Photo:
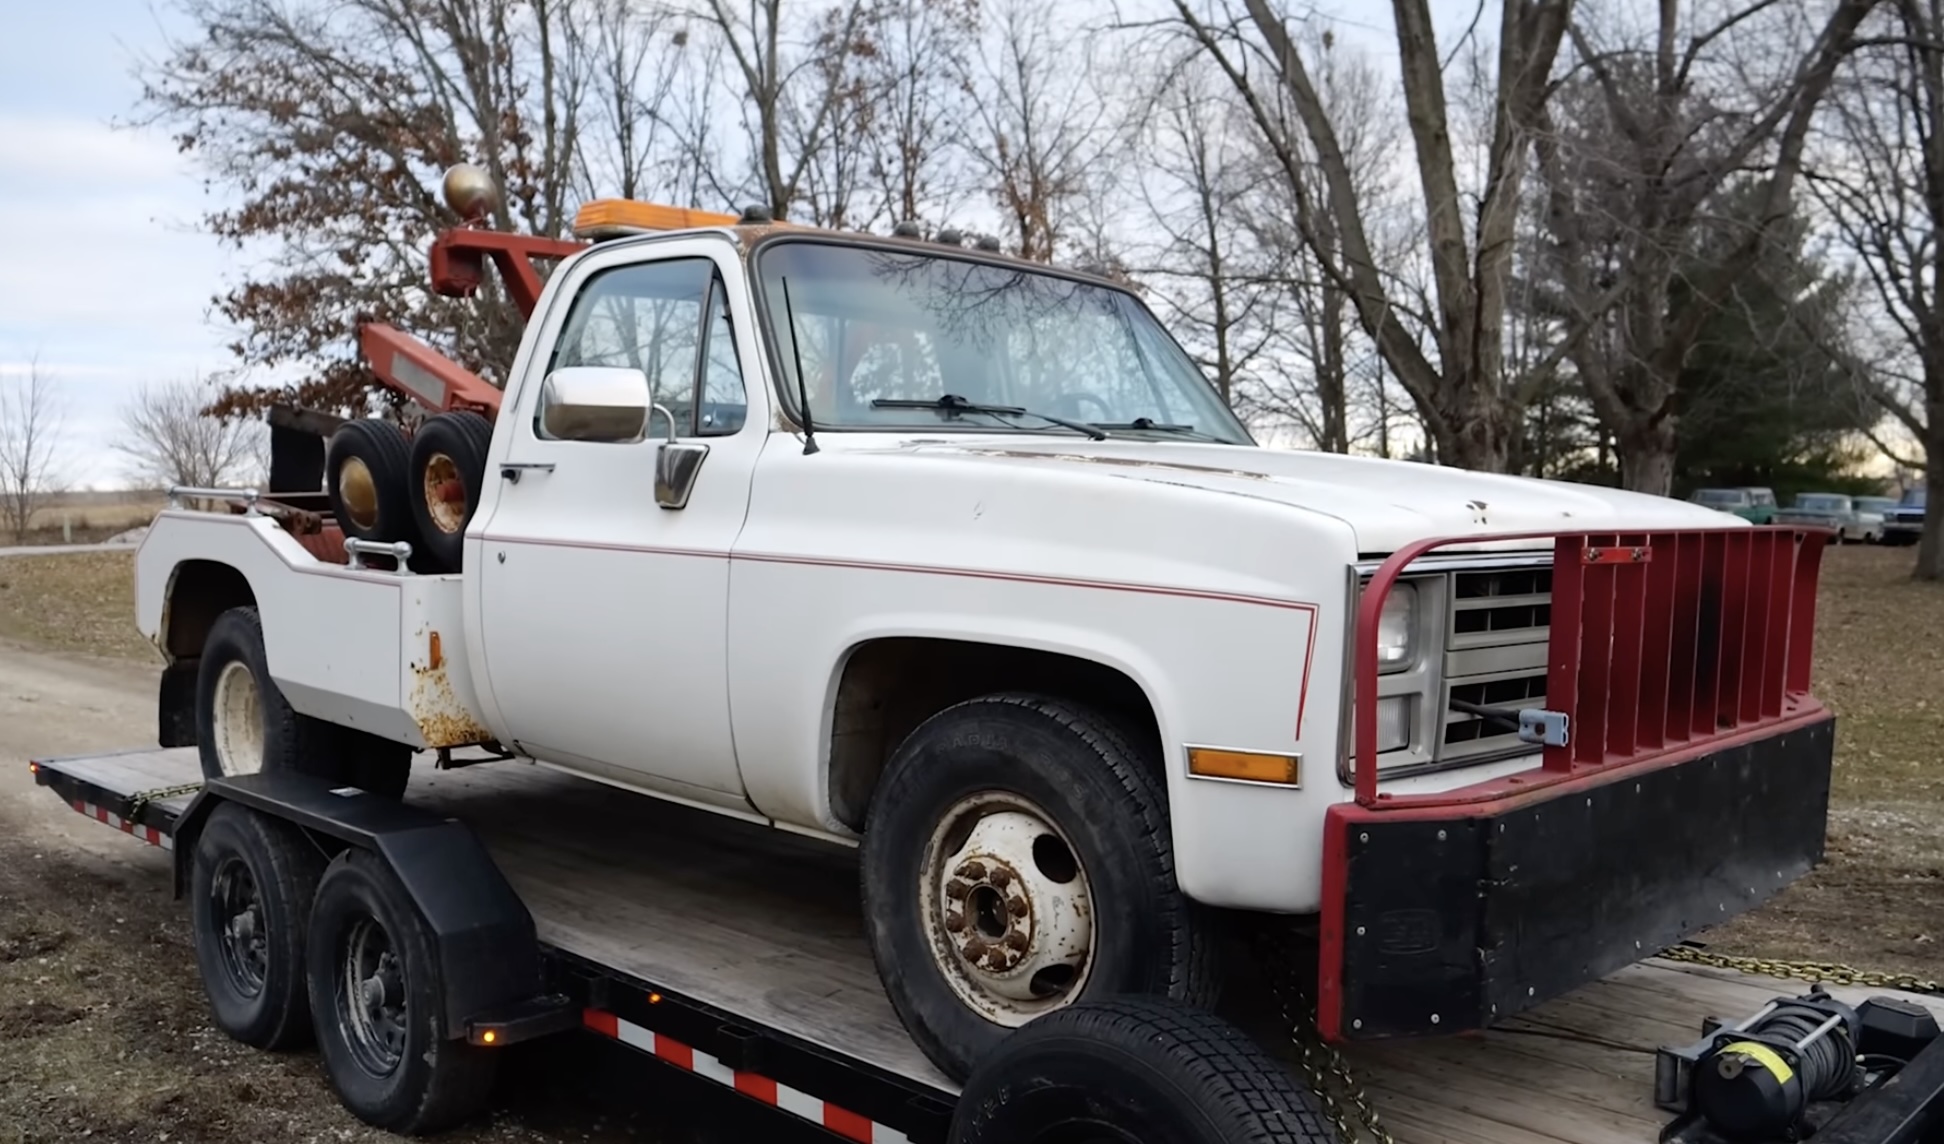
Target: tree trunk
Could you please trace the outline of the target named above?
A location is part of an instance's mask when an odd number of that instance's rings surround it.
[[[1478,378],[1464,378],[1459,381],[1456,406],[1445,419],[1448,430],[1435,441],[1439,463],[1470,470],[1505,473],[1511,450],[1513,417],[1517,416],[1491,385]]]
[[[1926,490],[1926,507],[1914,577],[1919,580],[1934,581],[1944,580],[1944,400],[1932,400],[1927,403],[1925,428]]]
[[[1657,421],[1631,424],[1622,428],[1617,441],[1622,487],[1629,490],[1663,496],[1671,495],[1676,459],[1676,438],[1674,418],[1668,415]]]

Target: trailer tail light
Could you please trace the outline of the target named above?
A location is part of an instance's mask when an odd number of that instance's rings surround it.
[[[1779,723],[1817,709],[1809,690],[1816,590],[1822,551],[1831,533],[1816,528],[1738,528],[1630,533],[1527,534],[1426,540],[1387,558],[1372,576],[1359,604],[1356,641],[1356,694],[1375,695],[1383,660],[1384,601],[1407,568],[1439,548],[1509,540],[1549,540],[1553,546],[1544,687],[1546,723],[1566,733],[1548,735],[1537,768],[1452,790],[1399,797],[1378,793],[1379,730],[1375,704],[1356,705],[1354,772],[1357,803],[1376,809],[1483,802]]]

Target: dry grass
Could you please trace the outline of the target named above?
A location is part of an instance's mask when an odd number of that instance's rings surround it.
[[[1767,906],[1709,936],[1722,952],[1836,961],[1938,978],[1944,938],[1944,694],[1944,585],[1912,582],[1913,548],[1851,548],[1829,552],[1819,599],[1815,691],[1838,715],[1838,736],[1827,864]]]
[[[154,662],[158,653],[135,631],[132,552],[112,551],[0,557],[0,637],[58,650]]]

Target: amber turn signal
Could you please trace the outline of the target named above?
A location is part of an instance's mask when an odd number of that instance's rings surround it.
[[[1217,778],[1292,786],[1300,786],[1301,756],[1192,747],[1188,749],[1189,774],[1200,777]]]

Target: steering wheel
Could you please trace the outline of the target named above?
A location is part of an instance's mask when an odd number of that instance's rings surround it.
[[[1109,420],[1113,418],[1113,410],[1103,398],[1096,394],[1085,391],[1069,391],[1054,396],[1053,405],[1063,414],[1067,414],[1083,420],[1081,406],[1085,404],[1090,404],[1099,410],[1099,415],[1091,420]]]

